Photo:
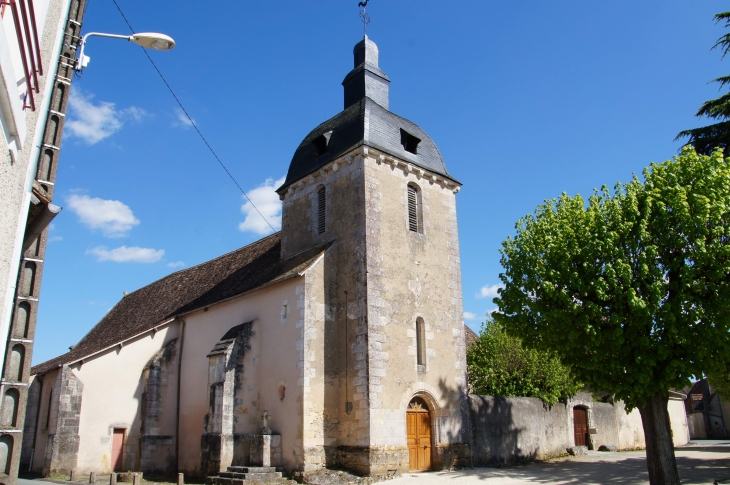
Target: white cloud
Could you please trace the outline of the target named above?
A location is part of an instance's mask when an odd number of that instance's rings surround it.
[[[173,122],[173,126],[177,127],[188,128],[192,126],[195,120],[191,120],[185,113],[182,109],[176,107],[175,112],[175,119]]]
[[[498,290],[505,287],[501,284],[483,286],[475,296],[477,299],[481,299],[490,297],[494,297],[498,296]]]
[[[174,262],[171,262],[167,264],[168,267],[173,268],[182,267],[186,264],[182,261],[178,261]]]
[[[487,314],[491,315],[493,313],[499,310],[497,309],[499,308],[494,308],[492,309],[487,311]]]
[[[165,252],[163,249],[157,250],[150,248],[131,247],[123,246],[110,250],[104,246],[98,246],[87,251],[87,254],[91,254],[97,257],[97,261],[102,262],[106,261],[121,262],[153,263],[158,261],[164,256]]]
[[[277,180],[268,179],[260,186],[252,190],[247,193],[251,200],[242,205],[241,209],[242,213],[246,216],[244,221],[239,224],[239,230],[243,232],[248,231],[261,235],[267,234],[271,232],[271,228],[269,224],[276,230],[281,229],[281,209],[282,205],[278,195],[275,191],[284,182],[285,176]]]
[[[91,229],[101,229],[104,236],[112,238],[126,236],[130,229],[141,222],[134,215],[131,209],[126,205],[120,201],[114,200],[106,200],[99,198],[92,198],[87,195],[72,194],[66,198],[69,208],[77,214],[82,223]]]
[[[465,321],[466,320],[475,320],[477,317],[476,313],[465,311],[463,315]]]
[[[48,238],[47,242],[58,242],[63,240],[63,237],[59,236],[54,236]]]
[[[95,104],[93,101],[94,95],[83,91],[77,87],[71,91],[69,102],[69,117],[64,126],[70,136],[80,138],[88,144],[93,145],[117,132],[123,125],[126,120],[130,119],[138,122],[149,114],[144,109],[133,106],[129,108],[118,110],[115,103],[101,101]]]

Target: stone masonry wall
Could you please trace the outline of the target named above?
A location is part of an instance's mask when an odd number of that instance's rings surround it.
[[[201,438],[201,472],[205,477],[225,470],[232,465],[235,447],[234,426],[234,417],[236,389],[241,387],[242,375],[244,370],[242,361],[247,351],[251,349],[250,341],[254,334],[252,328],[253,322],[247,322],[230,329],[209,353],[209,374],[208,378],[209,396],[209,411],[205,418],[205,431]]]
[[[371,434],[370,475],[408,472],[409,461],[406,440],[405,409],[414,395],[421,395],[429,403],[432,417],[432,459],[434,468],[439,469],[463,465],[468,454],[466,389],[464,333],[459,251],[455,199],[458,186],[403,161],[369,148],[362,148],[365,159],[367,227],[369,371]],[[421,225],[418,232],[410,231],[408,221],[408,184],[416,185],[420,197]],[[425,326],[425,365],[417,365],[416,321],[423,318]],[[408,348],[407,357],[398,354]]]
[[[166,410],[173,415],[176,409],[176,396],[174,392],[175,385],[167,387],[170,378],[174,384],[177,373],[177,345],[178,339],[173,339],[151,358],[143,372],[143,383],[144,387],[140,409],[141,413],[140,428],[140,470],[146,473],[162,473],[171,474],[176,473],[177,468],[175,428],[162,421]]]
[[[367,474],[370,416],[368,410],[368,352],[365,251],[365,219],[363,161],[359,153],[354,151],[291,186],[283,193],[282,228],[282,256],[287,257],[325,242],[335,241],[324,257],[324,269],[319,264],[311,276],[320,279],[325,293],[310,299],[305,288],[299,290],[299,309],[302,313],[297,324],[303,331],[297,350],[301,353],[301,383],[310,415],[301,436],[302,448],[294,451],[301,456],[308,456],[308,468],[343,466]],[[321,234],[317,231],[317,192],[322,186],[326,192],[325,232]],[[348,447],[347,456],[360,465],[341,464],[338,447]],[[324,387],[315,389],[310,387],[314,374]],[[316,329],[310,325],[317,321]]]
[[[83,384],[75,375],[68,365],[64,365],[59,373],[56,381],[53,386],[53,392],[51,406],[51,418],[48,426],[49,430],[46,448],[46,457],[43,475],[62,473],[67,473],[71,470],[76,468],[80,441],[79,428],[82,400]]]
[[[323,331],[308,326],[301,342],[303,386],[324,381],[324,389],[311,389],[304,401],[302,441],[307,471],[321,466],[342,467],[364,474],[381,476],[408,470],[405,422],[405,410],[412,396],[425,395],[432,404],[434,465],[439,468],[457,466],[468,454],[467,438],[468,402],[466,398],[465,363],[458,239],[454,193],[456,186],[371,149],[362,146],[288,187],[283,194],[282,251],[284,258],[327,241],[336,241],[325,257],[327,264],[318,276],[324,279],[324,301],[321,307],[324,317]],[[410,235],[407,228],[406,185],[412,179],[424,185],[423,217],[426,234]],[[425,319],[428,363],[420,370],[415,357],[415,319],[420,316]],[[323,186],[326,192],[325,233],[318,234],[316,193]],[[324,405],[321,411],[309,405],[322,395]],[[312,360],[314,349],[321,349],[322,357]],[[309,321],[320,321],[313,313]],[[414,362],[405,364],[403,357]]]
[[[547,458],[565,453],[568,448],[575,446],[573,424],[573,408],[578,405],[588,409],[588,426],[596,429],[596,433],[590,435],[590,447],[597,450],[601,445],[611,445],[621,449],[632,449],[643,446],[643,430],[640,419],[636,420],[638,412],[626,413],[624,403],[620,401],[613,403],[594,402],[589,393],[579,393],[566,403],[558,403],[550,407],[537,398],[480,396],[470,395],[471,417],[471,441],[473,466],[495,466]],[[674,444],[683,444],[687,441],[678,440]]]

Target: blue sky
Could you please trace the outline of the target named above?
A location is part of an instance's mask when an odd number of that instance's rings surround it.
[[[627,180],[651,162],[670,159],[681,145],[673,140],[678,131],[705,123],[692,117],[702,102],[718,96],[717,88],[706,83],[730,70],[711,47],[724,30],[711,17],[725,8],[723,1],[595,1],[370,1],[368,34],[380,48],[380,66],[391,79],[390,110],[419,124],[437,143],[453,176],[465,183],[457,197],[465,311],[471,328],[478,329],[500,279],[499,248],[520,217],[532,212],[539,203],[562,193],[589,195],[594,188]],[[92,60],[81,78],[75,80],[57,179],[56,202],[65,208],[53,224],[45,269],[33,361],[34,365],[62,353],[79,340],[123,295],[177,270],[195,265],[259,239],[267,227],[253,217],[239,192],[180,113],[175,102],[139,47],[122,41],[92,38],[85,52]],[[173,89],[233,175],[276,226],[279,206],[271,188],[285,175],[294,150],[310,130],[342,109],[342,80],[352,67],[352,47],[363,37],[356,0],[319,0],[315,2],[218,2],[215,9],[201,2],[161,0],[146,2],[117,0],[135,30],[165,32],[178,42],[173,52],[150,52]],[[82,32],[128,33],[126,25],[111,0],[89,0]]]

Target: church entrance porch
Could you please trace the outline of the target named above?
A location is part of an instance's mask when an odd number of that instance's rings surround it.
[[[409,471],[425,471],[431,469],[431,453],[432,449],[431,440],[431,413],[425,401],[419,397],[414,397],[409,404],[406,415],[407,441],[409,453]]]

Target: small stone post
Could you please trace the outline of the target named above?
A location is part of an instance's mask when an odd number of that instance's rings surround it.
[[[261,445],[261,455],[262,467],[271,467],[271,436],[272,432],[270,428],[267,426],[267,422],[270,417],[265,409],[261,417],[263,426],[260,429],[260,433],[262,436]]]
[[[76,476],[75,471],[73,468],[71,471],[70,469],[69,481],[74,481],[76,480]]]
[[[140,473],[133,473],[133,485],[140,485],[141,481],[141,478]]]
[[[94,484],[96,481],[96,473],[94,472],[90,472],[89,481],[90,484]]]
[[[184,474],[182,473],[178,473],[177,476],[177,485],[184,485]]]
[[[113,471],[112,472],[110,476],[110,480],[109,484],[112,485],[117,485],[117,473]]]

